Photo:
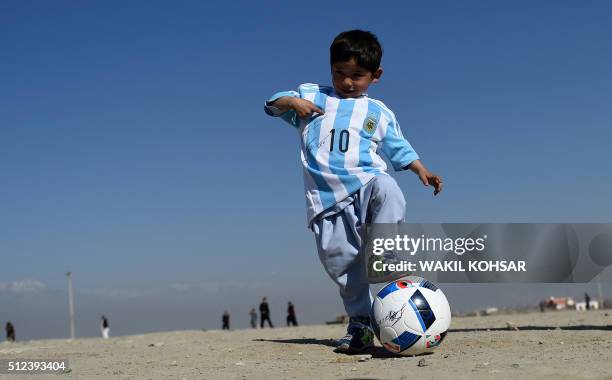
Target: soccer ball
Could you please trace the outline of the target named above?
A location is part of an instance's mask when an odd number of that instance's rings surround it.
[[[372,308],[373,324],[374,330],[381,343],[387,350],[400,355],[417,355],[430,352],[444,340],[451,323],[451,313],[449,304],[443,292],[434,284],[422,278],[415,276],[409,276],[389,283],[380,290],[375,298]]]

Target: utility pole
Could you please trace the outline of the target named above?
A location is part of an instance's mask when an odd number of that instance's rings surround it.
[[[70,339],[74,339],[75,337],[74,311],[73,295],[72,282],[72,273],[67,271],[66,275],[68,278],[68,287],[69,303],[69,307],[70,329]]]
[[[602,289],[601,280],[601,272],[597,277],[598,296],[599,300],[599,310],[604,309],[604,301]]]

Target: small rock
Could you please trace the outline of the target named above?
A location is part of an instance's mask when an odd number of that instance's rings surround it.
[[[298,355],[303,355],[303,353],[302,352],[298,352]]]
[[[449,354],[445,354],[444,353],[443,358],[448,358],[449,356]]]
[[[538,341],[538,344],[541,345],[543,344],[543,341]]]
[[[171,366],[178,366],[178,364],[176,360],[174,360],[171,364]]]
[[[236,363],[235,364],[235,365],[240,366],[244,366],[244,363],[242,362],[238,362]]]
[[[335,363],[348,363],[363,362],[368,360],[373,356],[369,354],[364,354],[366,355],[342,355],[338,356],[333,360],[330,362]]]
[[[423,358],[421,359],[420,359],[417,365],[419,367],[424,367],[429,365],[429,363]]]
[[[155,342],[157,343],[152,343],[147,346],[151,347],[160,347],[164,346],[164,343],[162,342]]]
[[[334,358],[331,362],[334,363],[351,363],[354,361],[350,356],[346,356],[342,355],[344,356],[338,356]]]
[[[515,323],[513,322],[507,321],[506,324],[507,329],[515,331],[519,331],[519,329]]]
[[[518,368],[521,366],[517,363],[515,363],[511,365],[513,368]]]
[[[354,367],[350,370],[353,371],[357,371],[357,369],[358,368]]]

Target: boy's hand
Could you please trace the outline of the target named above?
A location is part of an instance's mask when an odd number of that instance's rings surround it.
[[[324,114],[324,112],[314,104],[308,100],[297,98],[291,98],[289,106],[295,111],[299,118],[303,119],[307,119],[311,117],[313,113]]]
[[[419,177],[422,182],[425,186],[429,186],[430,185],[434,187],[435,188],[434,193],[434,195],[436,195],[442,191],[443,185],[442,178],[427,171],[426,173],[419,173]]]
[[[425,186],[433,186],[435,190],[434,191],[434,195],[436,195],[442,191],[443,186],[443,182],[441,177],[437,175],[432,174],[419,160],[415,160],[405,168],[409,169],[419,176],[419,178]]]

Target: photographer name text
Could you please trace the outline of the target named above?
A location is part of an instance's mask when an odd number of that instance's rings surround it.
[[[381,260],[372,262],[372,268],[377,272],[413,272],[417,271],[426,272],[526,272],[526,262],[519,260],[515,261],[499,260],[475,260],[465,263],[459,260],[453,261],[419,261],[415,262],[407,261],[402,261],[391,263],[385,263]]]

